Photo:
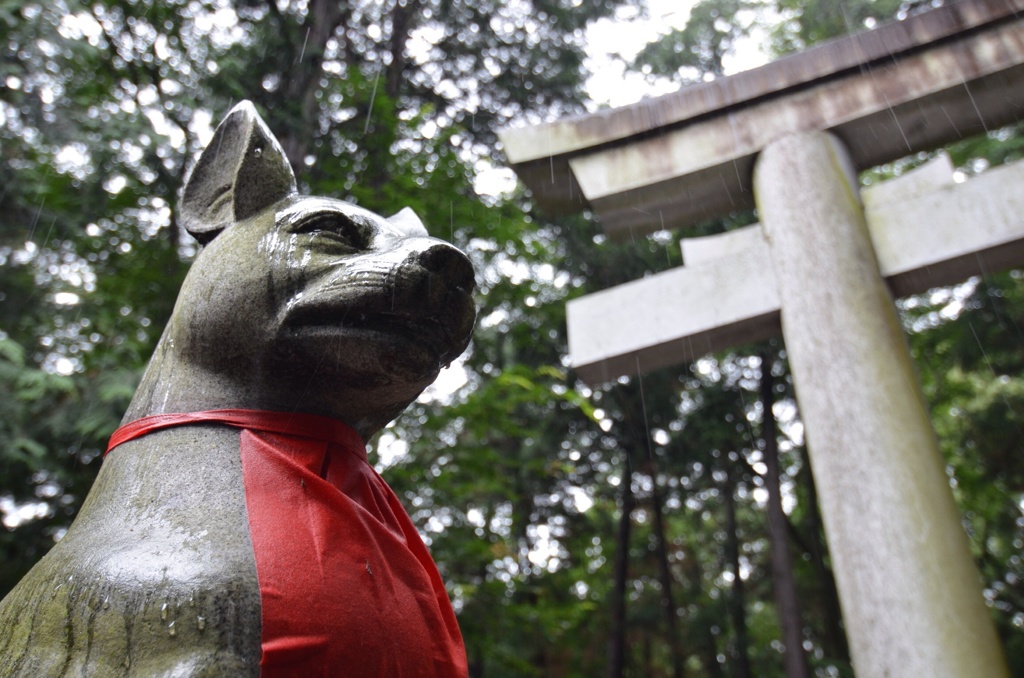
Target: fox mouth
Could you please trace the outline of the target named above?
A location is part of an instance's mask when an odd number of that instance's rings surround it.
[[[472,292],[474,285],[473,269],[465,255],[445,243],[424,238],[408,238],[385,250],[373,250],[347,257],[343,263],[332,261],[321,269],[313,272],[295,287],[281,317],[283,329],[298,337],[315,339],[309,348],[333,353],[346,362],[357,361],[359,355],[376,356],[382,369],[443,367],[459,356],[469,343],[476,315]]]
[[[446,365],[459,355],[465,347],[465,342],[453,337],[452,330],[437,317],[367,309],[337,308],[326,306],[309,305],[292,309],[285,320],[285,326],[296,332],[330,337],[345,336],[364,339],[369,342],[410,343],[425,347],[433,353],[440,365]]]

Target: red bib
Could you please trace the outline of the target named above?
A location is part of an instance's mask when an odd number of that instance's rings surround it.
[[[226,409],[145,417],[119,428],[110,439],[108,452],[120,444],[159,429],[186,424],[213,423],[241,428],[240,449],[247,510],[261,596],[262,630],[261,676],[269,678],[327,676],[376,677],[462,677],[468,674],[464,645],[446,590],[427,549],[395,494],[367,462],[365,447],[355,431],[339,421],[314,415],[250,410]]]

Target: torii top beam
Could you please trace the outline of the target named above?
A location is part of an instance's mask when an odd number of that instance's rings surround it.
[[[775,139],[793,132],[828,129],[842,140],[860,170],[1000,127],[1024,116],[1024,0],[961,0],[938,9],[820,45],[750,71],[681,89],[677,92],[631,105],[535,126],[502,130],[499,134],[510,163],[544,209],[556,214],[593,209],[610,235],[638,233],[666,227],[683,227],[754,206],[750,181],[754,156]]]

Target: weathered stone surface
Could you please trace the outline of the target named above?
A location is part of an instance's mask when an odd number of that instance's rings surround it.
[[[1002,650],[983,598],[980,583],[896,310],[882,277],[844,149],[834,138],[820,132],[786,137],[769,146],[759,158],[755,175],[757,200],[781,299],[783,332],[813,472],[855,670],[858,675],[914,678],[927,675],[963,678],[1008,676]]]
[[[725,234],[680,241],[685,266],[570,301],[567,308],[570,361],[580,376],[591,383],[602,383],[622,376],[680,363],[739,344],[780,335],[779,302],[774,273],[767,263],[768,247],[758,224]],[[957,184],[947,156],[942,157],[906,175],[862,190],[866,218],[882,274],[894,296],[906,296],[1024,263],[1024,192],[1024,161],[994,169]]]
[[[949,159],[942,155],[935,162],[895,181],[887,182],[862,190],[866,218],[880,266],[890,288],[896,296],[907,296],[933,287],[956,284],[976,275],[985,275],[1024,263],[1024,191],[1024,161],[995,168],[960,183],[955,183]]]
[[[779,334],[779,301],[767,250],[757,227],[743,230],[731,236],[738,250],[709,257],[705,251],[693,256],[684,250],[684,266],[569,301],[566,309],[571,363],[581,378],[591,383],[604,383],[625,375],[631,375],[699,358],[722,347],[768,338]],[[703,243],[698,247],[707,250],[717,248]],[[694,240],[719,240],[721,236]],[[748,243],[736,242],[737,235]]]
[[[774,140],[797,131],[830,130],[845,143],[857,168],[870,167],[1008,124],[1024,116],[1024,0],[964,0],[866,32],[836,40],[755,69],[621,108],[532,127],[504,130],[500,135],[510,162],[544,208],[559,213],[593,209],[611,235],[683,227],[754,206],[750,180],[755,155]]]
[[[473,271],[465,255],[446,243],[429,237],[416,217],[406,210],[391,221],[336,199],[297,196],[294,177],[277,142],[248,102],[230,112],[192,174],[179,213],[188,229],[207,244],[188,274],[172,316],[123,422],[161,413],[237,408],[318,414],[346,422],[366,440],[406,407],[468,343],[475,318]],[[122,445],[105,462],[78,518],[65,536],[0,605],[0,676],[258,676],[260,656],[260,594],[246,512],[237,430],[208,424],[160,430]]]

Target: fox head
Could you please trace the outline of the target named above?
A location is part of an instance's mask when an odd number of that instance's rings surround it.
[[[438,371],[466,350],[475,320],[473,270],[466,256],[451,245],[429,236],[416,215],[406,208],[388,219],[338,199],[298,195],[294,174],[278,142],[249,102],[242,102],[228,114],[201,155],[183,191],[178,219],[204,246],[184,282],[173,315],[126,418],[175,410],[235,407],[304,411],[342,419],[366,437],[392,419],[437,377]]]

